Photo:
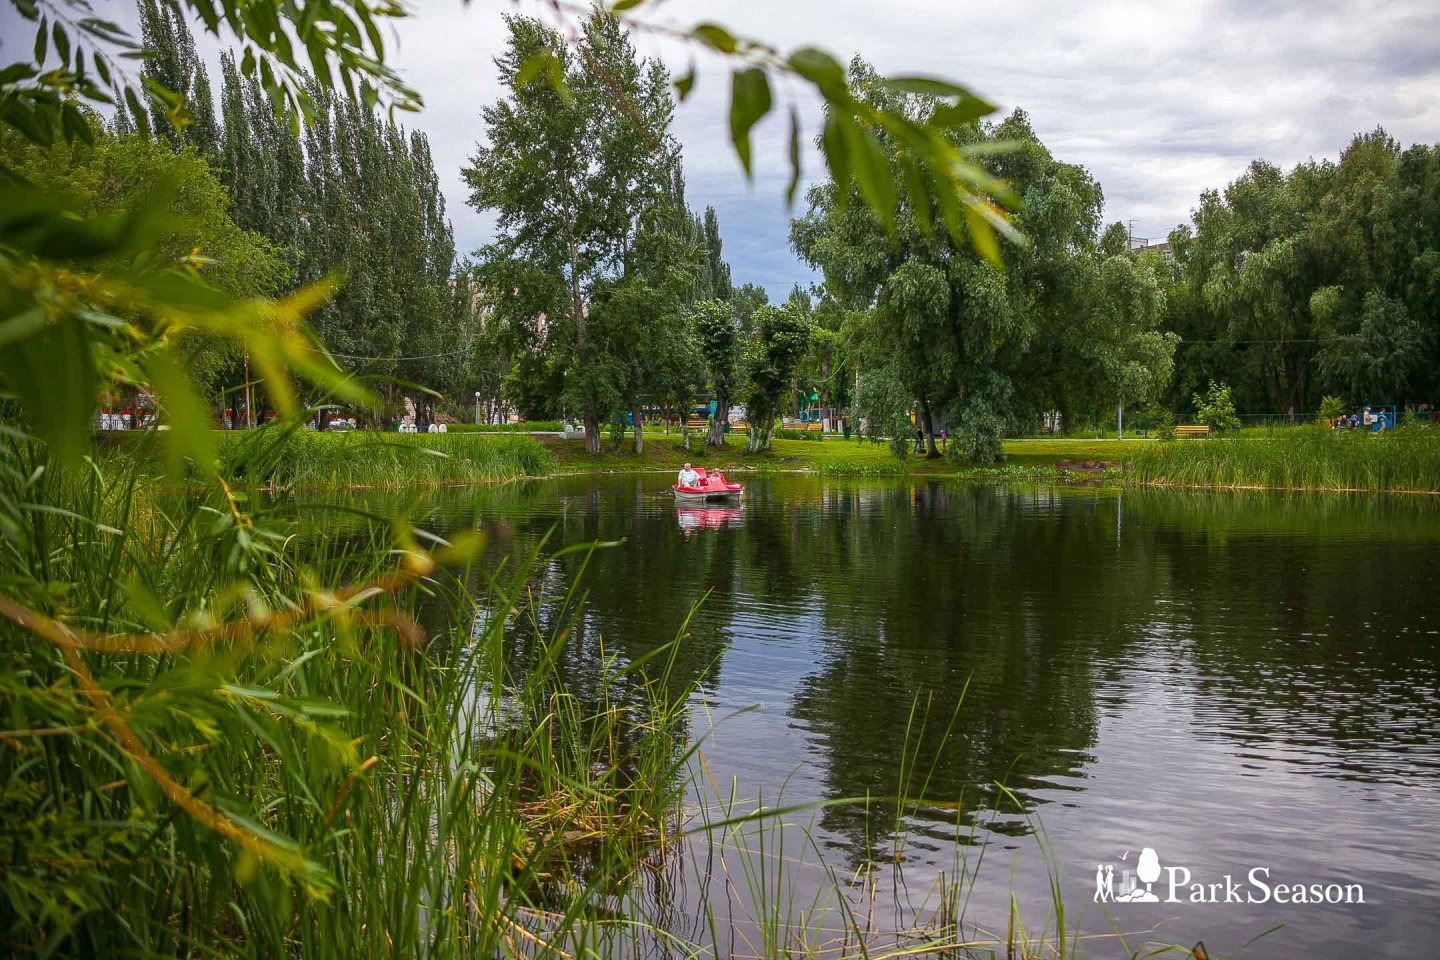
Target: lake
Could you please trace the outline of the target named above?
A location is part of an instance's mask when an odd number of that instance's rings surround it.
[[[420,513],[435,530],[490,523],[513,554],[591,541],[621,541],[588,556],[572,552],[539,565],[536,588],[558,593],[577,575],[587,592],[570,642],[577,685],[602,652],[633,659],[686,632],[674,663],[675,679],[695,682],[690,735],[703,738],[691,821],[734,794],[735,810],[870,796],[871,803],[801,808],[751,832],[763,881],[783,885],[811,918],[825,917],[824,889],[844,888],[894,930],[921,921],[937,881],[979,873],[965,893],[966,915],[986,930],[1004,929],[1011,893],[1026,923],[1043,924],[1057,876],[1070,930],[1138,932],[1128,943],[1203,941],[1211,953],[1231,953],[1256,936],[1245,957],[1424,956],[1440,938],[1440,500],[976,485],[944,480],[858,481],[781,475],[751,478],[741,507],[676,506],[664,475],[573,478],[422,494]],[[723,888],[735,953],[754,952],[744,930],[755,880],[720,871],[692,841],[674,920],[678,934],[701,936],[697,902],[707,882]],[[1091,957],[1127,953],[1112,943],[1085,947]],[[898,811],[887,800],[903,793],[926,801]],[[376,511],[397,509],[394,495],[374,496]],[[1145,848],[1160,870],[1140,869]]]

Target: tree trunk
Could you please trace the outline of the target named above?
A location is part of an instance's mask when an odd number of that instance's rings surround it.
[[[791,399],[791,407],[792,419],[798,420],[800,415],[800,407],[798,385],[798,377],[792,376],[790,385]]]
[[[586,320],[578,270],[579,257],[578,246],[573,234],[570,213],[567,207],[565,215],[565,226],[567,235],[570,273],[569,279],[572,316],[576,333],[576,375],[580,379],[583,394],[585,398],[582,402],[582,419],[585,435],[585,447],[587,454],[597,457],[600,451],[600,439],[597,410],[584,379],[586,364]]]
[[[722,447],[724,443],[724,426],[728,422],[729,410],[729,402],[728,397],[724,391],[717,391],[717,406],[709,428],[706,444],[712,447]]]
[[[634,451],[637,456],[643,454],[642,411],[638,400],[632,397],[629,401],[629,406],[633,422]]]
[[[585,447],[586,453],[592,456],[598,456],[600,449],[600,436],[598,422],[598,416],[592,408],[582,415],[582,423],[585,435]]]
[[[938,459],[940,455],[935,441],[932,416],[927,396],[923,392],[920,396],[921,422],[926,442],[926,459]]]

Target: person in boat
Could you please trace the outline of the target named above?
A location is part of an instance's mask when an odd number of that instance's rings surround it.
[[[682,487],[698,487],[700,483],[700,476],[693,468],[691,463],[686,462],[683,467],[678,476],[678,484]]]

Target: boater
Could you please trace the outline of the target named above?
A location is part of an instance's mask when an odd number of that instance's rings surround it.
[[[679,474],[678,479],[679,486],[684,487],[697,487],[699,484],[700,476],[692,467],[691,463],[686,462]]]

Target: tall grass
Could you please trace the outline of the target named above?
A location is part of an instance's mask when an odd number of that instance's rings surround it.
[[[1440,492],[1440,432],[1422,429],[1402,429],[1384,434],[1337,432],[1316,425],[1279,430],[1272,436],[1217,437],[1148,446],[1131,454],[1132,477],[1138,483],[1222,487],[1260,487],[1288,489]]]
[[[685,688],[672,689],[664,655],[649,664],[601,656],[595,696],[577,697],[556,668],[574,618],[553,618],[517,651],[505,644],[506,623],[529,617],[530,563],[479,573],[480,535],[419,542],[402,526],[390,551],[361,539],[314,536],[260,510],[247,514],[212,492],[165,500],[142,495],[156,484],[138,459],[122,474],[57,470],[28,444],[6,446],[3,461],[5,623],[0,661],[0,822],[5,866],[0,884],[0,940],[19,953],[76,955],[314,957],[499,955],[535,948],[532,914],[544,913],[548,936],[565,939],[604,895],[666,852],[683,785]]]
[[[222,435],[222,473],[279,487],[312,488],[435,486],[548,474],[552,467],[552,458],[534,438],[508,435],[410,434],[364,432],[322,433],[284,428],[267,428],[255,431]]]

